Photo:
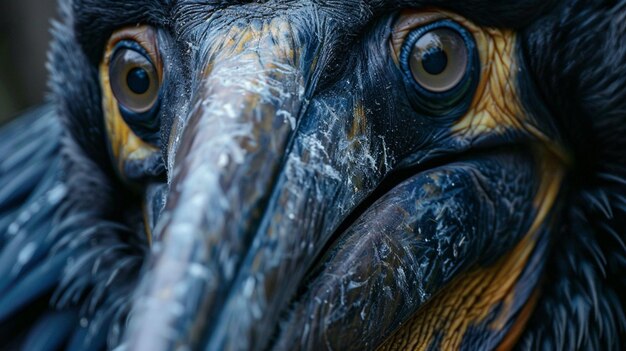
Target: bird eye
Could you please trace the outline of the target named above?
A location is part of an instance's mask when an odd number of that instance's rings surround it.
[[[445,92],[455,87],[464,78],[467,67],[467,62],[468,58],[467,51],[463,38],[456,32],[446,28],[441,28],[424,33],[415,43],[412,49],[409,63],[411,72],[416,82],[426,89],[433,92]]]
[[[159,122],[157,117],[160,88],[159,76],[156,68],[146,51],[139,43],[129,40],[122,40],[115,46],[109,65],[109,75],[111,90],[117,100],[122,117],[132,130],[142,139],[151,142],[159,128]]]
[[[418,93],[417,99],[420,107],[430,113],[440,114],[448,112],[457,107],[471,97],[473,89],[477,84],[479,68],[479,61],[475,43],[469,32],[456,22],[447,19],[427,24],[412,31],[407,37],[402,47],[400,62],[406,78]]]

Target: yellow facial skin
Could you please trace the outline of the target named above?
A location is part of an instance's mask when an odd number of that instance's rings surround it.
[[[160,150],[146,142],[137,137],[122,118],[117,101],[111,89],[109,73],[109,66],[116,44],[123,40],[129,39],[137,42],[147,51],[156,67],[159,77],[159,82],[162,82],[162,65],[156,45],[156,34],[150,26],[125,27],[117,31],[112,35],[105,49],[105,53],[99,68],[100,72],[100,81],[102,93],[102,100],[105,123],[111,153],[115,165],[120,177],[125,180],[124,166],[127,161],[134,160],[143,160]]]
[[[398,65],[398,57],[407,35],[416,28],[438,20],[450,19],[462,25],[473,35],[481,63],[480,81],[478,85],[470,108],[467,113],[454,124],[451,131],[457,138],[467,139],[489,133],[493,134],[502,133],[507,130],[523,130],[534,137],[553,153],[557,154],[558,158],[569,164],[569,158],[566,152],[540,131],[527,116],[518,98],[515,83],[515,78],[519,68],[516,62],[515,50],[516,34],[513,30],[477,26],[465,18],[456,14],[436,9],[427,9],[420,11],[414,10],[403,12],[396,22],[390,42],[394,59]]]
[[[505,322],[516,321],[497,349],[507,350],[512,348],[519,337],[535,305],[537,293],[530,297],[521,311],[512,311],[511,306],[516,296],[515,287],[535,247],[538,231],[550,221],[549,215],[557,197],[567,162],[566,153],[541,133],[527,117],[518,97],[515,84],[518,67],[515,57],[516,34],[511,30],[479,27],[458,15],[436,10],[405,12],[399,17],[391,39],[391,48],[397,58],[406,36],[416,28],[440,19],[451,19],[464,26],[474,36],[481,63],[480,81],[468,112],[455,123],[451,130],[453,137],[469,140],[480,135],[501,133],[507,130],[522,130],[536,139],[535,155],[542,180],[535,196],[536,216],[529,231],[513,250],[488,267],[477,267],[461,274],[402,326],[381,346],[378,350],[426,350],[440,337],[437,344],[441,350],[455,350],[460,348],[462,340],[470,326],[483,324],[493,307],[501,303],[503,307],[489,327],[495,331],[505,329]]]
[[[409,11],[402,14],[398,20],[391,39],[392,48],[396,61],[406,37],[413,29],[438,20],[450,19],[462,25],[473,35],[479,55],[482,69],[480,75],[480,81],[477,87],[470,109],[465,116],[457,121],[452,130],[453,132],[465,136],[472,135],[479,135],[486,132],[499,132],[512,127],[517,129],[524,128],[524,120],[520,105],[517,101],[513,77],[517,66],[514,61],[513,51],[515,40],[515,33],[509,30],[479,27],[459,15],[438,10],[429,10],[425,11]]]

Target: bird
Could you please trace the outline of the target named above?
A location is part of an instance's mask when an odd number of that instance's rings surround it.
[[[626,341],[626,1],[620,0],[303,0],[233,1],[211,0],[60,0],[48,56],[49,99],[0,129],[0,343],[6,349],[51,350],[621,350]]]

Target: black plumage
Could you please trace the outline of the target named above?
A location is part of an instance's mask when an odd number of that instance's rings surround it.
[[[0,130],[0,271],[0,338],[6,347],[37,350],[114,348],[123,342],[128,325],[127,315],[146,294],[147,272],[154,273],[156,256],[144,234],[137,189],[120,178],[114,166],[107,140],[98,69],[108,37],[120,26],[142,23],[163,29],[161,40],[167,47],[168,80],[163,87],[160,139],[169,140],[179,115],[192,114],[208,57],[217,55],[209,44],[226,28],[282,16],[300,25],[291,39],[303,47],[300,59],[307,84],[302,88],[305,102],[292,136],[286,137],[289,152],[313,150],[316,144],[302,143],[321,129],[331,113],[348,116],[358,103],[380,136],[364,144],[383,160],[372,170],[355,161],[353,166],[365,175],[361,191],[346,199],[347,209],[331,209],[335,215],[319,222],[303,218],[314,230],[330,232],[306,261],[311,265],[288,272],[310,279],[284,289],[289,305],[256,328],[268,332],[258,336],[244,327],[240,338],[251,341],[242,348],[289,347],[289,323],[296,320],[308,287],[331,262],[337,232],[347,231],[374,201],[418,167],[413,164],[393,174],[387,167],[387,140],[398,161],[441,165],[427,157],[458,145],[438,145],[424,156],[407,157],[417,140],[425,146],[429,134],[404,123],[413,113],[405,98],[406,89],[387,56],[379,53],[388,47],[376,39],[388,35],[397,10],[437,6],[461,14],[479,25],[510,28],[518,31],[520,71],[517,82],[523,107],[550,139],[570,150],[572,161],[562,188],[550,232],[536,251],[546,250],[540,265],[527,276],[542,277],[540,299],[516,347],[521,350],[619,350],[626,341],[626,216],[626,1],[302,1],[124,1],[62,0],[49,56],[51,101]],[[200,336],[191,347],[211,349],[233,340],[212,320],[193,329]],[[301,174],[316,173],[300,184],[324,189],[332,200],[350,193],[321,171],[302,167]],[[431,286],[445,284],[466,265],[450,266],[450,277],[435,258]],[[165,141],[160,146],[163,173],[173,172],[171,146]],[[354,334],[355,346],[379,346],[381,336]],[[477,246],[468,249],[467,265],[489,263]],[[494,256],[505,255],[514,243],[501,238],[489,251]],[[352,125],[347,123],[331,130],[338,141]],[[245,281],[224,279],[226,286],[245,289]],[[517,164],[501,173],[532,163],[525,157],[515,157]],[[231,320],[216,307],[208,310],[225,323]],[[280,196],[267,193],[261,201],[269,207]],[[481,155],[488,159],[510,150],[504,147]],[[489,175],[499,162],[481,162]],[[175,182],[173,174],[160,174],[158,181]],[[526,227],[521,208],[516,231]],[[272,219],[256,217],[250,222],[260,226]],[[347,167],[341,177],[349,178],[358,172]],[[331,210],[310,205],[312,214]],[[246,236],[243,246],[262,242]],[[400,311],[410,315],[419,305],[412,305]],[[481,333],[466,345],[480,345]],[[283,293],[269,282],[269,292]],[[403,88],[379,90],[384,84]],[[186,309],[192,322],[194,304]],[[232,301],[222,296],[216,306]],[[526,147],[514,147],[515,152],[527,152]],[[218,296],[225,289],[207,290]],[[286,152],[280,164],[289,164]],[[439,249],[432,243],[428,255]],[[398,327],[397,320],[383,327]],[[320,117],[306,119],[305,112]],[[182,339],[193,328],[184,328]],[[450,247],[444,262],[453,255]]]
[[[626,331],[624,311],[626,292],[624,283],[625,259],[624,212],[625,146],[626,81],[623,68],[626,61],[626,48],[624,43],[626,3],[570,1],[558,6],[548,15],[540,19],[524,32],[524,52],[540,95],[548,103],[548,107],[563,137],[574,151],[575,165],[569,176],[569,187],[560,231],[555,237],[547,267],[546,290],[520,348],[529,350],[570,349],[621,349]]]

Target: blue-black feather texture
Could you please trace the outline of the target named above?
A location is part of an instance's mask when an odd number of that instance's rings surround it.
[[[565,1],[549,14],[526,29],[523,34],[524,56],[535,80],[538,94],[546,101],[552,117],[572,153],[573,163],[564,189],[566,193],[560,227],[554,235],[552,249],[548,258],[542,293],[538,306],[518,347],[521,350],[621,350],[626,343],[626,244],[626,64],[626,1],[574,1]]]
[[[88,349],[116,345],[124,325],[128,304],[147,246],[144,239],[128,226],[113,205],[121,202],[116,190],[120,189],[108,162],[98,87],[96,63],[107,34],[116,24],[144,21],[141,13],[151,12],[150,23],[172,25],[161,20],[171,8],[150,5],[153,1],[131,9],[122,1],[105,13],[98,12],[97,1],[61,1],[61,22],[53,26],[55,40],[50,53],[52,105],[35,111],[0,131],[0,216],[0,315],[2,340],[28,341],[26,346],[35,349],[45,345],[62,345],[70,349]],[[524,32],[528,65],[538,81],[537,89],[549,104],[548,108],[572,150],[577,162],[569,177],[562,226],[551,249],[542,298],[521,342],[520,349],[618,349],[626,340],[624,325],[626,254],[624,223],[626,208],[626,120],[625,43],[626,1],[581,1],[566,1]],[[472,11],[501,25],[526,25],[530,20],[489,16],[496,3],[476,1],[450,7],[471,16]],[[75,34],[77,26],[100,19],[104,13],[118,22]],[[17,312],[32,317],[32,326],[15,323]],[[118,9],[130,9],[135,17],[121,18]],[[85,10],[79,19],[72,18],[76,7]],[[350,2],[346,8],[359,8],[361,3]],[[371,11],[382,2],[372,1]],[[177,17],[186,15],[180,6]],[[524,12],[510,10],[511,16]]]
[[[137,272],[141,266],[147,245],[145,238],[130,229],[105,205],[113,202],[101,196],[113,190],[98,169],[63,132],[60,120],[51,106],[45,106],[26,115],[0,131],[0,152],[7,156],[0,163],[0,185],[5,191],[0,199],[0,315],[0,337],[5,345],[14,346],[19,344],[26,349],[39,349],[44,345],[49,349],[55,349],[54,345],[77,350],[111,347],[117,344],[123,327]]]

